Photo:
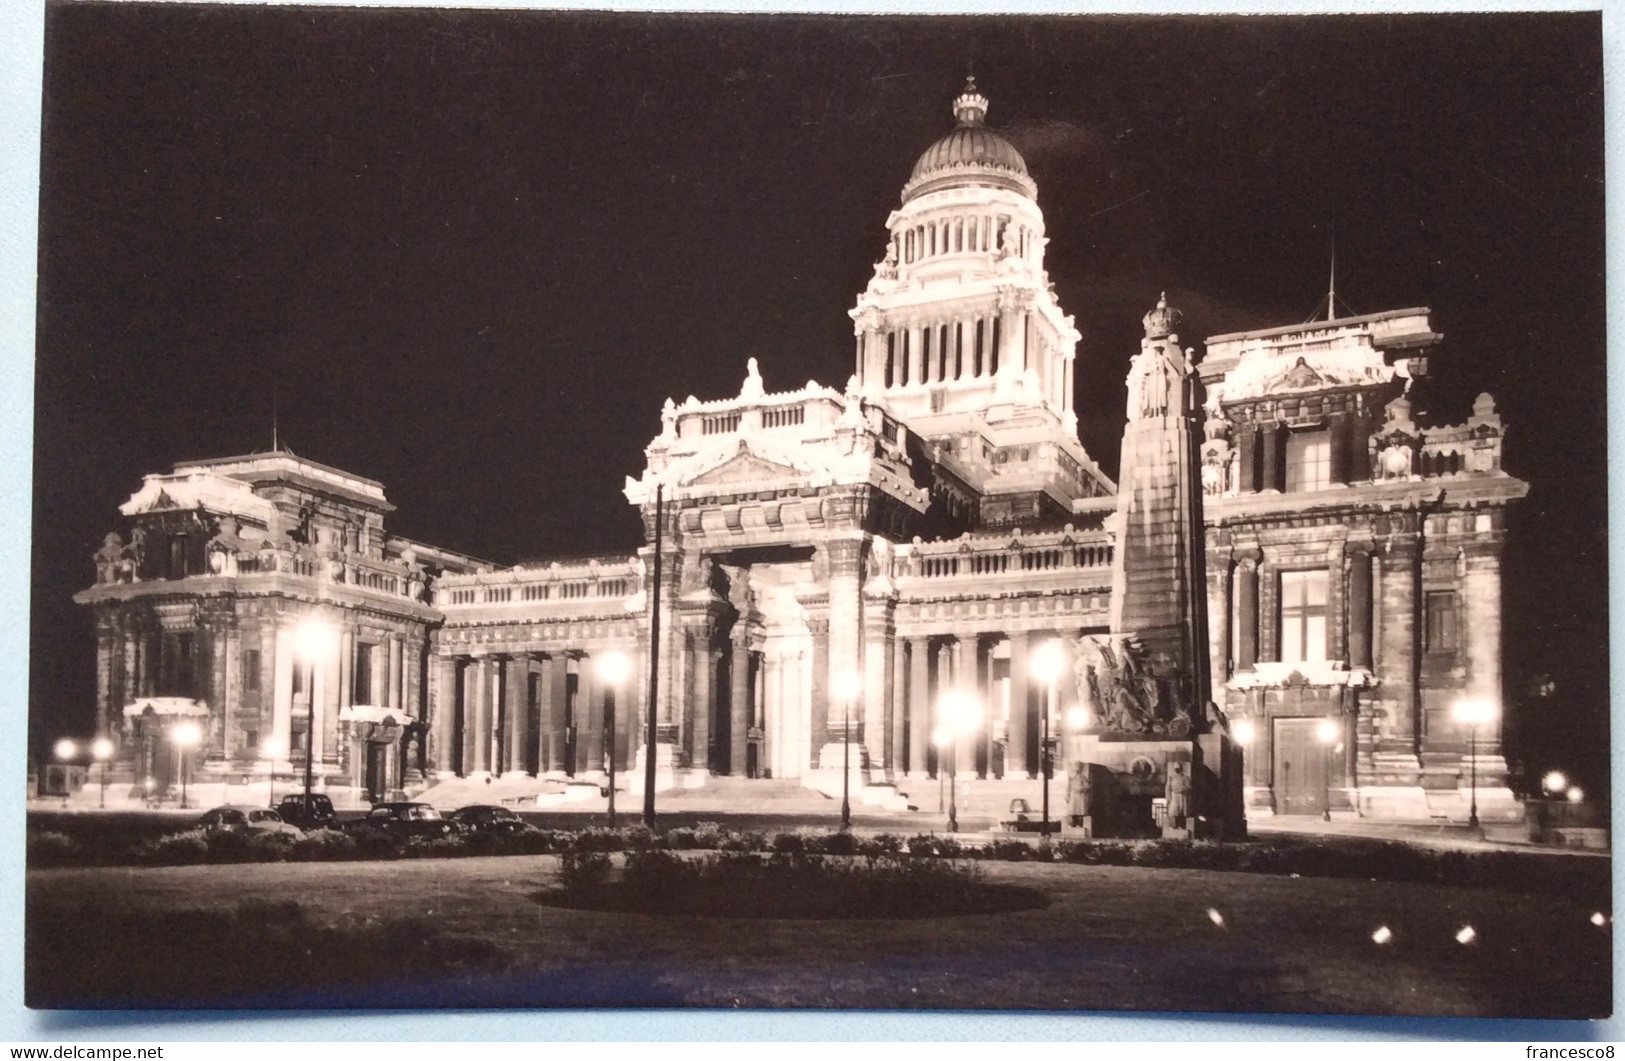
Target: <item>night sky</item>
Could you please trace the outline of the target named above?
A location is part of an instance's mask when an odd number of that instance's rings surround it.
[[[1478,391],[1492,391],[1509,426],[1505,465],[1533,487],[1515,513],[1505,556],[1507,685],[1513,761],[1567,769],[1601,791],[1607,753],[1602,71],[1599,16],[1580,14],[1289,19],[725,17],[72,4],[47,8],[40,230],[30,713],[33,746],[93,726],[94,652],[90,614],[69,599],[92,580],[91,554],[144,474],[184,461],[270,448],[274,406],[282,442],[300,455],[384,482],[397,533],[503,562],[635,548],[640,524],[619,490],[658,427],[663,398],[733,396],[753,355],[770,390],[844,381],[853,369],[849,309],[884,249],[884,223],[918,154],[953,126],[949,104],[969,70],[992,101],[988,120],[1025,154],[1048,222],[1050,277],[1080,329],[1077,400],[1085,448],[1115,472],[1127,364],[1159,289],[1186,312],[1184,338],[1305,321],[1324,297],[1334,226],[1340,312],[1428,305],[1446,338],[1418,395],[1439,424],[1464,420]],[[1540,673],[1557,683],[1540,725],[1527,724],[1526,687]]]

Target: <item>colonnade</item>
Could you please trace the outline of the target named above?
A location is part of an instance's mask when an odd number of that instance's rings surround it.
[[[602,649],[440,657],[435,660],[437,698],[433,736],[437,769],[457,775],[519,773],[564,775],[594,774],[607,768],[611,751],[618,771],[630,768],[643,736],[641,652],[606,645]],[[623,652],[630,662],[628,678],[617,686],[606,680],[597,665],[607,651]]]

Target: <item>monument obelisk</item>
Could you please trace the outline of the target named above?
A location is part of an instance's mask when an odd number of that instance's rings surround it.
[[[1111,524],[1115,532],[1110,633],[1080,638],[1077,661],[1080,698],[1090,709],[1089,727],[1071,746],[1074,768],[1088,771],[1092,833],[1132,835],[1155,829],[1167,836],[1231,838],[1242,834],[1239,752],[1230,741],[1219,713],[1207,705],[1209,663],[1205,587],[1205,534],[1198,448],[1201,436],[1201,387],[1189,354],[1181,349],[1176,331],[1182,315],[1163,296],[1143,320],[1146,335],[1130,365],[1116,513]]]

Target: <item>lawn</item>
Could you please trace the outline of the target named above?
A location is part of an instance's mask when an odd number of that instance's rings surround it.
[[[570,910],[535,901],[558,880],[557,856],[412,861],[32,870],[27,875],[27,993],[30,1006],[201,1005],[389,1006],[410,1005],[588,1006],[592,1005],[1205,1010],[1573,1018],[1606,1016],[1611,1005],[1610,923],[1592,924],[1592,914],[1607,910],[1606,888],[1587,886],[1545,896],[1489,888],[1164,869],[994,862],[979,864],[988,881],[1037,889],[1050,900],[1044,908],[930,919],[839,921],[737,920]],[[1384,945],[1371,938],[1384,925],[1392,935]],[[1469,924],[1475,933],[1467,944],[1455,938]]]

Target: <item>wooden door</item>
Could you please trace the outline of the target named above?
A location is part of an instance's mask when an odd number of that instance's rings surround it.
[[[1316,727],[1321,720],[1317,718],[1277,718],[1274,727],[1274,764],[1273,781],[1277,815],[1321,815],[1326,808],[1326,747],[1316,738]]]

